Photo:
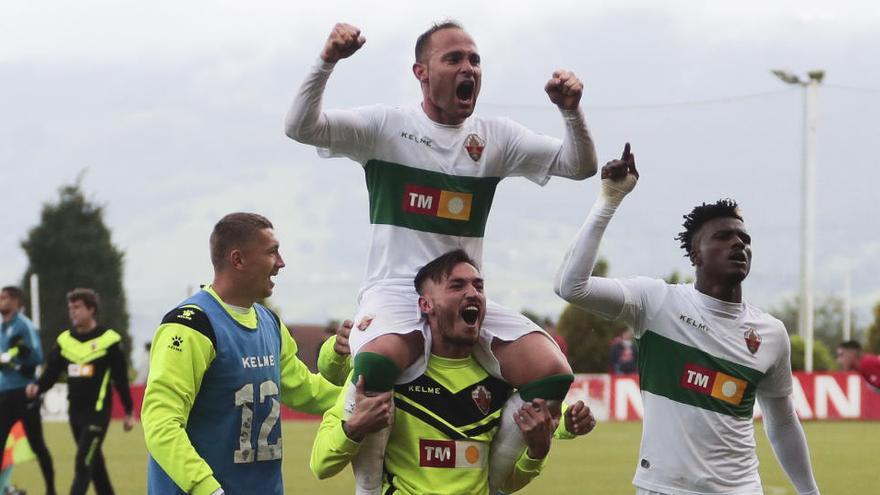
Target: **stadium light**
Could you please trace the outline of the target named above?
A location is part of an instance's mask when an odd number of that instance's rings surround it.
[[[771,70],[773,74],[785,83],[805,87],[804,110],[804,126],[802,180],[801,254],[801,300],[799,316],[799,332],[805,343],[805,371],[811,372],[813,368],[813,338],[814,294],[813,295],[815,236],[815,177],[816,101],[818,85],[822,82],[825,74],[823,70],[808,71],[805,80],[788,71],[779,70]]]

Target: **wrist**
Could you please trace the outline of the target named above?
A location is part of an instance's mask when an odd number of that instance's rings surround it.
[[[322,66],[322,68],[326,69],[331,68],[338,62],[339,58],[334,58],[330,55],[324,52],[322,52],[319,57],[319,60]]]
[[[342,427],[343,431],[348,438],[353,441],[358,443],[362,441],[365,435],[361,431],[356,419],[354,423],[351,420],[355,417],[353,417],[348,420],[342,420]]]
[[[549,452],[549,448],[541,448],[535,449],[529,446],[526,453],[529,458],[533,460],[543,460],[547,456]]]

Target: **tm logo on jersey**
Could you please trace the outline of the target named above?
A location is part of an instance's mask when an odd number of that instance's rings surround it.
[[[432,216],[461,221],[466,221],[470,220],[471,207],[473,195],[468,193],[448,191],[435,188],[406,184],[404,191],[402,208],[404,212]]]
[[[419,439],[419,465],[423,467],[446,468],[479,468],[483,467],[486,451],[486,445],[479,442],[469,441],[435,440]]]
[[[680,382],[682,387],[720,400],[738,406],[741,402],[747,386],[747,381],[694,364],[686,363]]]

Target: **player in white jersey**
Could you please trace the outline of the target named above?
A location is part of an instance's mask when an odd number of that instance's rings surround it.
[[[633,327],[639,345],[639,372],[644,408],[643,436],[634,483],[641,493],[676,494],[762,494],[753,428],[753,409],[756,397],[763,411],[766,431],[778,460],[800,494],[818,494],[804,434],[790,400],[792,389],[789,340],[783,323],[743,300],[741,284],[749,272],[752,255],[749,236],[736,203],[729,199],[699,206],[685,217],[685,231],[677,236],[695,268],[695,283],[674,285],[650,278],[610,279],[590,276],[604,230],[625,195],[635,187],[638,176],[628,143],[623,158],[603,166],[601,193],[558,272],[555,291],[567,301],[607,318],[620,320]]]
[[[335,25],[318,60],[298,92],[286,120],[286,132],[292,139],[318,147],[322,156],[346,156],[362,164],[369,193],[372,236],[366,280],[360,292],[355,323],[363,332],[354,332],[350,343],[354,355],[355,376],[364,375],[366,389],[381,392],[423,374],[431,339],[424,336],[426,327],[419,311],[412,279],[420,266],[450,250],[460,248],[481,263],[483,233],[496,186],[503,177],[523,176],[543,186],[553,175],[580,180],[596,174],[596,152],[579,105],[584,85],[571,71],[556,71],[544,88],[552,102],[559,107],[566,127],[563,141],[535,133],[508,119],[472,116],[481,85],[480,56],[473,40],[457,23],[447,22],[435,25],[418,38],[413,72],[423,91],[422,105],[399,108],[377,106],[322,112],[321,103],[324,87],[336,62],[355,53],[366,42],[358,28],[345,24]],[[562,400],[572,377],[570,367],[554,342],[538,327],[516,312],[488,301],[483,336],[475,354],[487,370],[534,397]],[[362,482],[359,458],[353,463],[360,493],[375,492],[380,484],[381,466],[373,470],[375,476]],[[495,445],[491,451],[509,460],[494,464],[511,467],[525,445],[519,440],[509,449]],[[505,430],[520,438],[514,420],[507,414],[496,442],[503,442]],[[506,473],[490,470],[492,479],[506,479]],[[475,318],[477,312],[469,311],[462,317]],[[363,446],[358,457],[366,457]],[[381,451],[370,455],[382,458]]]

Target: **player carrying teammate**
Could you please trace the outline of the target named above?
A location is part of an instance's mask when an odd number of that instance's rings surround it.
[[[211,260],[215,271],[214,282],[182,302],[165,316],[152,341],[150,369],[141,413],[149,456],[148,493],[155,495],[183,494],[204,495],[283,494],[282,474],[281,403],[305,412],[320,414],[332,406],[341,390],[307,369],[297,357],[297,346],[287,328],[271,310],[256,302],[272,295],[274,284],[272,279],[284,265],[271,222],[263,216],[250,213],[232,213],[219,220],[210,237]]]
[[[512,390],[508,384],[488,374],[472,356],[485,314],[486,303],[481,276],[473,261],[460,249],[445,254],[425,265],[416,275],[415,286],[420,295],[419,304],[431,329],[431,352],[425,373],[408,383],[396,385],[394,390],[395,420],[384,459],[385,473],[383,493],[420,494],[476,494],[489,492],[487,458],[491,448],[489,444],[496,433],[501,410]],[[392,413],[390,392],[367,397],[363,393],[363,378],[357,382],[356,408],[347,421],[342,421],[344,402],[343,397],[326,413],[313,447],[311,467],[320,479],[340,472],[358,450],[365,435],[388,425]],[[554,428],[545,401],[537,399],[532,403],[523,405],[514,417],[529,446],[518,460],[512,473],[501,487],[508,492],[518,490],[540,472],[550,448],[550,438]],[[577,434],[587,434],[596,423],[589,411],[580,401],[566,411],[566,427]],[[466,306],[479,312],[476,321],[465,320],[461,313]],[[324,346],[322,352],[336,352]]]
[[[360,293],[355,321],[359,329],[351,338],[356,376],[363,376],[367,392],[389,391],[394,383],[409,382],[424,372],[430,345],[417,306],[418,297],[410,283],[418,268],[449,250],[461,248],[479,264],[485,227],[497,183],[505,177],[522,176],[542,186],[554,175],[579,180],[595,174],[597,156],[579,104],[584,86],[570,71],[555,71],[544,89],[560,110],[565,126],[564,140],[539,135],[508,119],[472,116],[481,85],[480,55],[472,38],[455,22],[443,22],[423,33],[417,40],[413,72],[423,91],[422,104],[397,108],[379,105],[348,110],[321,111],[323,90],[336,63],[358,51],[366,41],[357,27],[338,23],[329,36],[320,57],[300,89],[286,118],[286,134],[295,140],[318,147],[321,156],[346,156],[360,163],[365,171],[369,196],[372,237],[366,279]],[[566,359],[545,332],[521,315],[489,301],[480,342],[474,353],[487,371],[521,390],[528,398],[541,397],[559,404],[573,378]],[[493,453],[490,481],[505,480],[525,445],[512,416],[523,402],[517,393],[505,413]],[[353,463],[359,493],[377,493],[381,484],[381,463],[384,441],[380,438],[363,446]],[[463,318],[474,323],[477,312],[463,309]],[[346,388],[349,407],[354,401],[354,386]]]
[[[813,475],[806,440],[791,401],[792,385],[789,338],[781,322],[743,300],[741,283],[749,273],[752,255],[749,236],[736,203],[729,199],[695,207],[685,218],[685,231],[677,236],[695,268],[695,284],[674,285],[650,278],[612,279],[590,276],[604,230],[623,198],[634,188],[639,177],[627,143],[622,159],[609,162],[602,170],[601,193],[557,274],[557,293],[569,302],[606,318],[620,319],[633,328],[639,345],[639,372],[644,408],[643,434],[637,471],[633,481],[640,494],[762,494],[752,417],[756,396],[763,410],[765,430],[778,460],[800,494],[819,494]]]

